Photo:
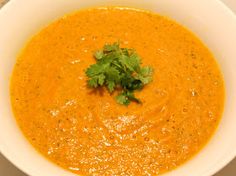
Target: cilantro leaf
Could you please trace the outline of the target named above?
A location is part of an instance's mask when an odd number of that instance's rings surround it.
[[[145,67],[141,68],[137,75],[134,77],[139,80],[145,85],[151,82],[152,81],[152,77],[153,69],[150,67]]]
[[[117,97],[116,95],[116,100],[119,104],[126,105],[126,106],[130,104],[130,100],[128,98],[125,93],[120,93]]]
[[[115,88],[115,84],[116,85],[114,81],[109,81],[108,79],[107,83],[107,87],[110,93],[111,91],[111,94],[114,90]]]
[[[105,78],[106,78],[104,74],[100,74],[98,77],[98,82],[99,86],[102,86],[104,84],[105,80]]]
[[[91,87],[97,88],[98,86],[98,81],[97,77],[95,77],[89,80],[88,81],[88,85]]]
[[[96,88],[102,86],[106,86],[109,92],[111,93],[116,90],[117,87],[121,88],[121,92],[116,96],[117,103],[124,105],[129,105],[131,101],[138,103],[141,103],[141,101],[135,97],[134,92],[136,90],[141,90],[144,86],[152,81],[153,68],[146,66],[141,68],[141,58],[134,49],[125,48],[121,48],[119,42],[104,45],[103,49],[99,50],[94,53],[94,57],[97,62],[89,67],[85,72],[88,78],[88,85],[92,88]]]
[[[128,105],[129,105],[131,101],[133,101],[137,103],[141,103],[141,101],[135,97],[133,91],[124,91],[120,93],[116,98],[116,99],[119,104]]]
[[[94,53],[94,57],[98,60],[102,59],[104,55],[103,51],[101,50],[99,50]]]
[[[130,101],[134,101],[138,103],[142,103],[141,102],[138,98],[135,97],[133,91],[128,91],[126,92],[126,96]]]
[[[116,42],[112,44],[108,44],[104,45],[104,48],[103,48],[105,52],[115,51],[119,50],[119,44],[120,43]]]
[[[90,66],[86,71],[86,75],[91,78],[98,75],[99,74],[103,73],[105,69],[105,66],[100,64],[94,64]]]
[[[106,79],[110,81],[114,81],[115,83],[119,83],[120,78],[120,74],[119,70],[115,67],[110,67],[108,68],[107,68],[105,72],[106,76]]]

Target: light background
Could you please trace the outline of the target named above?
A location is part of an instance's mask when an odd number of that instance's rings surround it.
[[[8,161],[0,154],[0,176],[27,176],[27,175],[23,173],[14,166]],[[236,159],[233,160],[233,161],[222,170],[218,173],[213,176],[236,176]],[[236,14],[236,0],[221,0],[228,5]],[[0,7],[4,4],[4,0],[0,0]]]

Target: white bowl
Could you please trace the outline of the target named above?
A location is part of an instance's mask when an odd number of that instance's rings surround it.
[[[26,0],[22,1],[16,0],[11,0],[0,12],[0,83],[1,87],[0,92],[0,151],[14,164],[26,173],[32,176],[72,176],[73,174],[64,170],[50,162],[39,154],[34,149],[23,136],[16,123],[11,110],[9,91],[9,83],[10,77],[18,52],[30,37],[42,28],[54,20],[69,12],[87,7],[96,6],[104,6],[111,5],[128,6],[147,9],[169,17],[175,20],[188,28],[198,35],[211,50],[214,54],[221,67],[224,76],[226,87],[226,101],[224,114],[218,130],[212,139],[204,149],[194,158],[182,166],[171,172],[164,175],[169,176],[211,176],[224,166],[236,156],[236,57],[236,18],[232,12],[223,4],[217,0],[179,0],[175,1],[171,0],[59,0],[55,1],[49,0]]]

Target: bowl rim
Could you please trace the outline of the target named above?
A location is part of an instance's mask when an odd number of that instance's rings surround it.
[[[236,158],[236,148],[234,149],[232,149],[232,151],[226,154],[222,160],[215,165],[215,167],[210,168],[206,171],[204,172],[202,176],[212,176],[222,169],[227,165],[234,159]],[[25,164],[20,163],[14,155],[3,147],[3,146],[0,142],[0,154],[5,158],[17,168],[24,173],[30,176],[31,176],[32,172],[23,165]],[[220,0],[214,0],[216,4],[222,8],[228,16],[228,18],[231,18],[236,24],[236,15],[225,3]],[[0,9],[0,16],[2,15],[12,7],[17,1],[15,0],[9,0],[11,1],[7,1]]]

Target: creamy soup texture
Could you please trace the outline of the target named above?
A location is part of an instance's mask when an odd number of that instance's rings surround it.
[[[35,148],[47,158],[60,166],[77,174],[86,175],[102,175],[106,176],[117,175],[158,175],[173,169],[187,161],[198,152],[207,142],[216,130],[222,114],[224,102],[224,84],[220,70],[213,56],[197,37],[180,25],[169,19],[152,13],[136,9],[112,7],[83,10],[63,17],[45,28],[31,39],[18,57],[13,73],[11,83],[11,97],[13,110],[17,121],[23,133]],[[95,63],[93,56],[94,51],[102,48],[105,43],[112,43],[120,40],[121,47],[134,48],[141,57],[143,65],[148,65],[154,68],[153,81],[142,89],[134,94],[142,100],[142,104],[132,103],[128,106],[117,104],[113,95],[103,88],[96,90],[88,88],[85,71],[90,65]]]

